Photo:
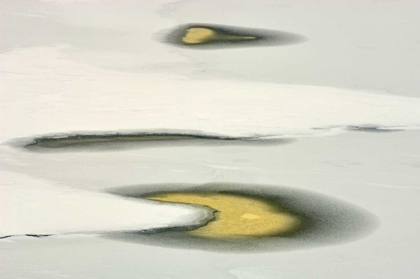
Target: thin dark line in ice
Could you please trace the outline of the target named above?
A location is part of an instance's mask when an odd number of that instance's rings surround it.
[[[289,138],[274,138],[257,135],[241,136],[232,136],[209,134],[195,131],[193,132],[186,131],[182,132],[178,131],[137,131],[135,132],[87,132],[60,134],[45,135],[32,138],[17,139],[10,143],[11,145],[33,151],[74,149],[97,150],[105,149],[109,150],[115,149],[147,147],[166,146],[171,146],[175,145],[179,146],[210,145],[247,145],[270,144],[284,144],[293,140]]]

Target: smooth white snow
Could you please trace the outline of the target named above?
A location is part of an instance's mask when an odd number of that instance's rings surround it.
[[[1,106],[1,123],[2,139],[9,139],[59,133],[81,131],[114,132],[112,131],[163,129],[176,130],[196,130],[211,133],[236,136],[259,135],[300,137],[328,132],[333,128],[345,128],[349,126],[374,126],[403,129],[407,128],[420,127],[420,100],[416,98],[377,94],[368,92],[325,87],[214,80],[196,80],[178,77],[120,73],[63,59],[60,55],[59,48],[50,47],[18,50],[0,55],[0,63],[8,72],[1,74],[0,84],[4,95]]]
[[[134,200],[126,199],[107,194],[90,192],[66,187],[58,187],[47,181],[34,178],[19,174],[0,171],[1,180],[0,189],[1,194],[0,211],[0,236],[34,234],[51,234],[104,233],[119,231],[141,231],[159,228],[165,228],[179,226],[199,225],[213,217],[212,212],[203,208],[199,208],[185,205],[170,205],[147,201],[138,202]]]

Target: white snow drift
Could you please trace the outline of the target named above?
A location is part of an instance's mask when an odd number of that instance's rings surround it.
[[[413,98],[325,87],[211,80],[194,80],[173,76],[149,76],[116,72],[62,59],[57,49],[52,47],[18,50],[0,56],[0,63],[7,72],[2,72],[0,83],[3,92],[2,107],[0,114],[1,122],[2,139],[78,131],[102,131],[109,132],[127,130],[167,129],[196,130],[212,133],[236,136],[240,135],[297,136],[321,133],[326,129],[353,126],[376,126],[388,128],[414,128],[420,126],[420,99]]]
[[[33,234],[37,235],[87,233],[101,233],[117,231],[138,231],[177,226],[186,226],[202,224],[213,217],[212,212],[203,208],[185,205],[169,205],[147,200],[140,202],[102,193],[97,193],[62,187],[57,187],[45,181],[11,173],[1,171],[2,182],[0,186],[1,197],[0,208],[0,236]]]

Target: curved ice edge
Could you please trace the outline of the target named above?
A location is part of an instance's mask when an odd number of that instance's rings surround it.
[[[51,236],[54,234],[26,234],[22,235],[12,235],[0,236],[0,240],[3,239],[14,237],[23,236],[38,238],[49,237],[47,236]]]
[[[202,214],[195,220],[193,224],[182,225],[151,228],[140,230],[124,230],[116,231],[118,230],[108,231],[86,231],[88,232],[79,231],[63,233],[51,234],[36,234],[30,233],[15,235],[0,235],[0,240],[17,237],[22,237],[43,238],[53,236],[59,236],[82,235],[87,235],[94,236],[111,234],[120,233],[118,234],[125,233],[154,234],[155,233],[171,231],[185,231],[194,230],[207,225],[211,221],[215,220],[215,216],[216,210],[207,206],[198,205],[192,204],[187,204],[190,206],[202,209],[202,212],[206,212],[206,214]]]
[[[86,139],[92,138],[109,139],[116,137],[138,137],[139,141],[143,138],[148,142],[170,141],[181,140],[209,140],[237,142],[259,142],[278,139],[289,139],[293,138],[329,136],[351,131],[372,132],[397,132],[420,129],[420,125],[404,126],[386,126],[370,124],[363,124],[359,125],[334,126],[320,127],[315,127],[308,129],[304,129],[278,134],[261,134],[245,133],[239,134],[228,133],[224,134],[193,130],[158,130],[102,131],[77,131],[69,133],[65,133],[49,134],[16,139],[6,142],[9,145],[20,148],[28,148],[35,147],[36,145],[46,141]],[[159,140],[147,139],[147,137],[159,137],[168,137],[168,139]],[[182,139],[172,139],[169,137],[179,137]]]
[[[303,131],[299,132],[279,134],[265,135],[254,135],[255,140],[260,140],[260,141],[272,139],[283,139],[287,138],[292,139],[292,138],[296,139],[300,138],[315,137],[334,136],[335,135],[342,134],[350,132],[375,132],[379,133],[382,132],[386,133],[393,132],[402,132],[407,131],[420,130],[420,125],[404,126],[392,126],[370,125],[353,125],[341,126],[319,127],[315,127],[308,130],[304,132]]]
[[[143,138],[160,136],[165,137],[185,137],[185,139],[219,140],[224,141],[243,141],[260,140],[260,135],[235,136],[225,135],[214,133],[209,133],[204,131],[192,130],[168,130],[162,129],[160,130],[136,130],[96,131],[76,131],[69,133],[60,133],[40,135],[32,137],[28,137],[9,140],[6,144],[16,147],[25,148],[35,146],[44,141],[48,141],[86,138],[86,139],[98,137],[103,139],[117,137],[138,137],[139,139]]]

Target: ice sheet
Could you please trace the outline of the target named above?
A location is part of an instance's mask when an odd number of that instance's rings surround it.
[[[53,278],[64,275],[74,278],[114,278],[123,274],[129,278],[138,278],[140,273],[144,278],[220,278],[224,279],[277,278],[293,279],[297,277],[306,278],[316,277],[354,279],[415,277],[420,253],[418,233],[420,226],[418,217],[420,151],[417,144],[420,138],[419,131],[394,133],[370,133],[354,132],[328,137],[305,138],[285,146],[249,147],[181,147],[153,148],[129,152],[79,153],[71,158],[69,153],[58,153],[42,160],[41,165],[47,164],[50,159],[57,155],[61,166],[67,172],[74,171],[74,176],[82,176],[91,159],[103,163],[98,165],[98,172],[105,173],[104,181],[111,180],[106,184],[96,175],[92,175],[89,185],[97,190],[114,186],[124,185],[161,183],[202,183],[223,181],[269,185],[282,185],[322,193],[361,207],[375,214],[380,220],[380,228],[369,236],[353,242],[332,246],[288,252],[251,254],[212,253],[207,251],[176,249],[90,237],[11,238],[8,243],[2,244],[0,273],[32,278]],[[58,174],[51,174],[47,179],[64,183],[78,184]],[[121,166],[114,171],[122,174],[119,178],[111,172],[112,168],[108,163],[119,157]],[[34,170],[35,157],[26,168],[46,177],[46,172],[39,169]],[[49,169],[47,165],[40,168]],[[387,187],[393,185],[401,188]],[[75,168],[81,163],[80,169]]]
[[[418,144],[420,137],[417,131],[394,133],[366,133],[374,128],[404,130],[417,129],[420,123],[420,106],[418,84],[420,54],[416,35],[419,23],[417,1],[369,1],[365,2],[292,0],[279,1],[132,1],[74,1],[68,0],[28,1],[1,1],[0,32],[0,156],[0,232],[7,234],[97,232],[126,229],[143,229],[196,222],[204,212],[172,205],[153,205],[149,202],[130,201],[101,193],[109,187],[157,183],[201,183],[221,181],[289,186],[324,193],[362,207],[377,215],[382,225],[377,233],[359,241],[339,246],[281,254],[235,255],[137,245],[89,237],[8,238],[1,241],[1,272],[3,277],[56,278],[61,275],[73,278],[114,278],[123,275],[128,278],[291,278],[414,278],[418,273],[418,246],[419,154]],[[273,137],[295,137],[297,141],[287,145],[256,147],[227,147],[155,148],[113,152],[33,153],[8,146],[16,139],[76,132],[99,133],[145,131],[189,131],[234,136],[259,135]],[[306,43],[286,47],[200,51],[173,48],[160,42],[159,37],[165,30],[190,21],[295,32],[309,38]],[[345,135],[335,135],[348,129],[354,129]]]

